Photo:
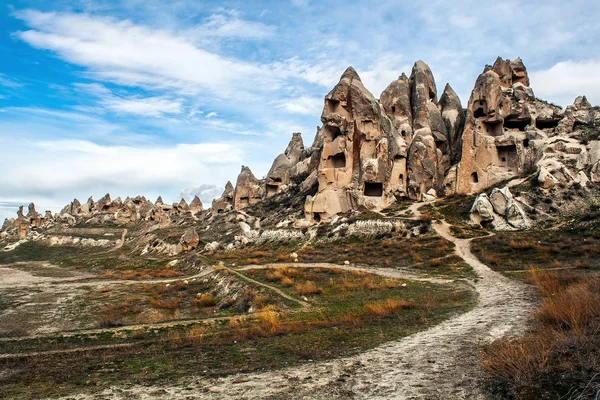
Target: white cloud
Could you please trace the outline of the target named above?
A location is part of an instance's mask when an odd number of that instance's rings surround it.
[[[19,88],[25,85],[19,82],[14,79],[10,78],[3,74],[0,74],[0,86],[3,86],[9,88]]]
[[[258,92],[277,89],[294,72],[275,65],[252,63],[222,56],[198,47],[184,35],[153,29],[130,22],[79,14],[57,13],[44,13],[32,10],[26,10],[15,14],[33,29],[17,32],[17,37],[35,47],[54,51],[64,60],[88,68],[92,76],[113,81],[120,84],[158,88],[174,87],[192,93],[210,89],[212,96],[223,97],[230,95],[243,96],[245,92]],[[236,26],[228,28],[219,35],[232,34],[242,29],[238,22]],[[215,17],[208,22],[224,27],[228,24]]]
[[[9,138],[0,139],[0,156],[6,165],[11,165],[14,172],[0,177],[4,200],[9,196],[24,192],[34,196],[66,193],[97,192],[99,187],[112,188],[122,193],[133,194],[166,188],[174,193],[182,187],[189,187],[200,183],[221,185],[238,169],[243,159],[242,147],[226,143],[199,143],[179,144],[172,146],[145,146],[101,145],[84,140],[24,141],[9,144]]]
[[[275,27],[258,22],[248,21],[239,19],[236,12],[225,14],[213,14],[199,27],[191,29],[190,33],[201,38],[213,37],[222,38],[262,39],[270,38],[276,31]]]
[[[298,114],[318,116],[323,108],[323,99],[317,97],[305,96],[299,96],[301,97],[292,98],[279,101],[275,107],[283,110],[289,113]]]
[[[166,114],[182,114],[182,101],[173,101],[163,97],[150,97],[148,98],[140,98],[122,99],[118,98],[108,99],[102,102],[104,105],[111,110],[118,112],[135,114],[145,116],[157,117]]]
[[[216,112],[212,112],[208,113],[205,117],[206,118],[212,118],[218,116],[218,113]]]
[[[224,187],[219,187],[215,185],[209,185],[203,184],[195,187],[183,189],[179,194],[173,201],[178,201],[184,198],[188,203],[193,200],[194,196],[198,196],[202,202],[205,208],[210,207],[213,199],[220,197],[224,190]]]
[[[585,95],[592,104],[600,105],[600,60],[578,61],[573,61],[572,60],[557,63],[548,69],[529,73],[531,84],[535,92],[538,97],[558,103],[564,107],[573,103],[574,99],[580,95]]]

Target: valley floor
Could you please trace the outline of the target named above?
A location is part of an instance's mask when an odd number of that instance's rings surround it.
[[[489,268],[472,254],[470,248],[472,239],[459,239],[452,236],[450,226],[444,221],[432,224],[438,235],[454,243],[456,254],[472,267],[478,277],[471,282],[477,294],[477,305],[469,311],[453,317],[433,327],[398,340],[391,341],[357,355],[326,361],[312,362],[277,370],[260,373],[235,374],[223,377],[189,376],[165,385],[137,385],[133,383],[104,389],[97,393],[68,396],[69,399],[136,399],[159,398],[188,399],[192,398],[275,399],[383,398],[398,399],[471,399],[486,398],[481,389],[481,368],[479,364],[479,346],[502,337],[515,336],[524,332],[536,298],[531,287],[517,280],[511,280]],[[381,268],[336,265],[335,267],[363,271],[387,277],[406,277],[402,272]],[[305,263],[294,267],[327,267],[327,265]],[[87,283],[73,280],[61,284],[78,286]],[[264,266],[253,266],[238,269],[243,271],[260,269]],[[418,204],[411,209],[416,219],[419,215]],[[118,282],[103,282],[107,285],[127,284]],[[110,327],[99,331],[111,331]],[[436,280],[440,278],[422,278]]]

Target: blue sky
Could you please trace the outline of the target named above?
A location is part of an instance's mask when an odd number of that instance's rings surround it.
[[[489,5],[479,1],[311,1],[233,1],[83,0],[77,1],[3,0],[0,9],[0,164],[0,217],[14,214],[14,204],[34,201],[43,209],[56,209],[75,197],[83,200],[110,192],[114,197],[140,194],[174,200],[183,191],[187,196],[199,187],[205,202],[221,190],[227,180],[235,180],[242,164],[249,165],[259,178],[266,174],[274,157],[284,149],[293,132],[302,131],[306,146],[312,142],[321,113],[323,96],[333,87],[348,64],[356,68],[366,86],[377,98],[386,85],[403,72],[409,74],[412,64],[420,58],[430,65],[440,90],[449,81],[465,105],[477,75],[498,56],[524,59],[537,96],[566,107],[579,94],[586,94],[592,103],[600,104],[600,5],[587,1],[504,1]]]

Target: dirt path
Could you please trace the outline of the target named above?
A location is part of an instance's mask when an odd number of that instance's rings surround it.
[[[390,342],[356,356],[263,373],[241,374],[215,379],[202,380],[190,379],[170,387],[136,387],[108,389],[93,398],[130,399],[164,398],[177,399],[352,399],[484,399],[477,382],[479,375],[477,346],[503,336],[520,334],[525,328],[533,302],[532,292],[525,285],[507,278],[491,270],[477,259],[470,251],[470,239],[456,239],[450,233],[450,226],[445,223],[433,223],[436,232],[456,244],[455,253],[473,267],[480,277],[474,284],[479,296],[477,307],[468,312],[452,318],[432,328],[397,341]],[[417,218],[421,204],[409,207]],[[83,395],[74,397],[80,399],[91,398]]]
[[[454,282],[454,279],[447,279],[424,276],[408,269],[402,269],[382,268],[369,266],[353,265],[342,265],[330,263],[303,263],[299,262],[294,264],[286,263],[276,263],[260,265],[250,265],[241,267],[236,269],[238,271],[244,271],[260,269],[275,268],[286,266],[296,268],[333,268],[348,271],[357,271],[375,274],[384,277],[390,278],[429,282],[439,284],[448,284]]]

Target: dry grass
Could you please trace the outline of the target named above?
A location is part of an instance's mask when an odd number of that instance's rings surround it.
[[[283,277],[280,282],[280,284],[284,287],[289,287],[293,286],[294,282],[291,278],[285,277]]]
[[[162,309],[175,310],[180,308],[182,299],[178,298],[174,298],[166,299],[165,300],[152,298],[148,300],[148,302],[151,306],[155,308]]]
[[[598,347],[600,340],[600,278],[581,278],[569,271],[546,271],[531,269],[527,279],[538,288],[542,296],[541,305],[533,312],[532,329],[525,337],[511,340],[500,340],[484,348],[482,354],[482,365],[490,378],[490,385],[504,397],[517,398],[525,400],[543,398],[575,398],[570,396],[574,393],[584,393],[586,386],[600,366],[600,353]]]
[[[184,336],[186,343],[202,343],[207,332],[208,331],[206,327],[201,325],[196,325],[190,328],[185,331]]]
[[[295,289],[296,294],[305,296],[308,295],[313,295],[320,294],[322,293],[322,289],[315,284],[314,282],[310,281],[305,281],[307,282],[296,284]]]
[[[488,265],[496,265],[500,264],[502,260],[501,259],[500,257],[494,254],[491,254],[485,251],[481,251],[480,257],[483,263],[487,264]]]
[[[518,250],[527,250],[536,249],[538,245],[536,242],[529,240],[517,240],[513,239],[509,242],[509,246],[511,249]]]
[[[567,330],[579,337],[587,336],[590,324],[600,311],[600,294],[592,290],[592,288],[589,282],[581,282],[570,286],[552,296],[546,297],[543,301],[542,306],[534,313],[535,318],[550,328],[560,331]]]
[[[217,303],[214,297],[211,293],[203,293],[197,298],[195,302],[198,307],[212,307],[216,305]]]
[[[400,299],[386,299],[386,300],[377,302],[373,302],[365,304],[365,309],[368,315],[380,317],[385,316],[391,315],[398,311],[402,309],[410,309],[416,307],[413,303]]]

